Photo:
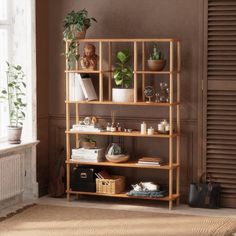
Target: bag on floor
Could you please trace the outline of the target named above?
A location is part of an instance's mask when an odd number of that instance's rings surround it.
[[[213,182],[211,175],[208,175],[207,181],[203,183],[203,178],[204,174],[203,174],[200,179],[199,183],[191,183],[190,185],[189,198],[189,206],[191,207],[206,208],[210,208],[215,209],[220,207],[220,185]]]

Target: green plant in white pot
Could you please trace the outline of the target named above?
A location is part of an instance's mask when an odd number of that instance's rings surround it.
[[[117,60],[116,65],[116,67],[114,71],[114,78],[115,84],[117,87],[112,89],[112,101],[115,102],[133,102],[134,100],[134,89],[130,88],[132,84],[132,79],[133,75],[131,67],[128,64],[130,57],[128,48],[123,50],[118,52],[116,56]]]
[[[21,143],[21,137],[23,122],[25,118],[25,111],[26,105],[27,105],[25,101],[26,96],[25,89],[26,91],[25,75],[23,71],[22,72],[22,67],[18,65],[16,66],[13,65],[8,62],[7,63],[7,69],[6,73],[7,77],[7,86],[1,90],[1,99],[2,99],[8,102],[9,121],[8,132],[8,139],[9,143],[13,144],[17,144]]]

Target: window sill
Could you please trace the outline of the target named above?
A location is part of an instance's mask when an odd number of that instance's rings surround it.
[[[35,141],[22,141],[21,144],[9,144],[8,142],[4,142],[0,143],[0,154],[2,154],[8,152],[15,151],[21,149],[29,148],[37,145],[40,142],[37,140]]]

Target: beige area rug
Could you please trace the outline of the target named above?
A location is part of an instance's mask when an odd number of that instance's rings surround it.
[[[87,236],[120,236],[124,235],[131,236],[157,236],[162,235],[169,236],[194,236],[192,235],[203,236],[207,235],[214,236],[219,236],[232,235],[236,230],[236,219],[232,219],[224,217],[210,217],[190,216],[171,214],[148,213],[120,210],[107,210],[87,208],[38,205],[36,205],[1,222],[0,223],[0,236]]]

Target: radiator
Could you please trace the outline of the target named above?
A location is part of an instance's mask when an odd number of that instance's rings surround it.
[[[15,155],[8,156],[0,158],[0,201],[3,200],[10,198],[22,193],[24,189],[24,156],[19,154],[15,154]]]

